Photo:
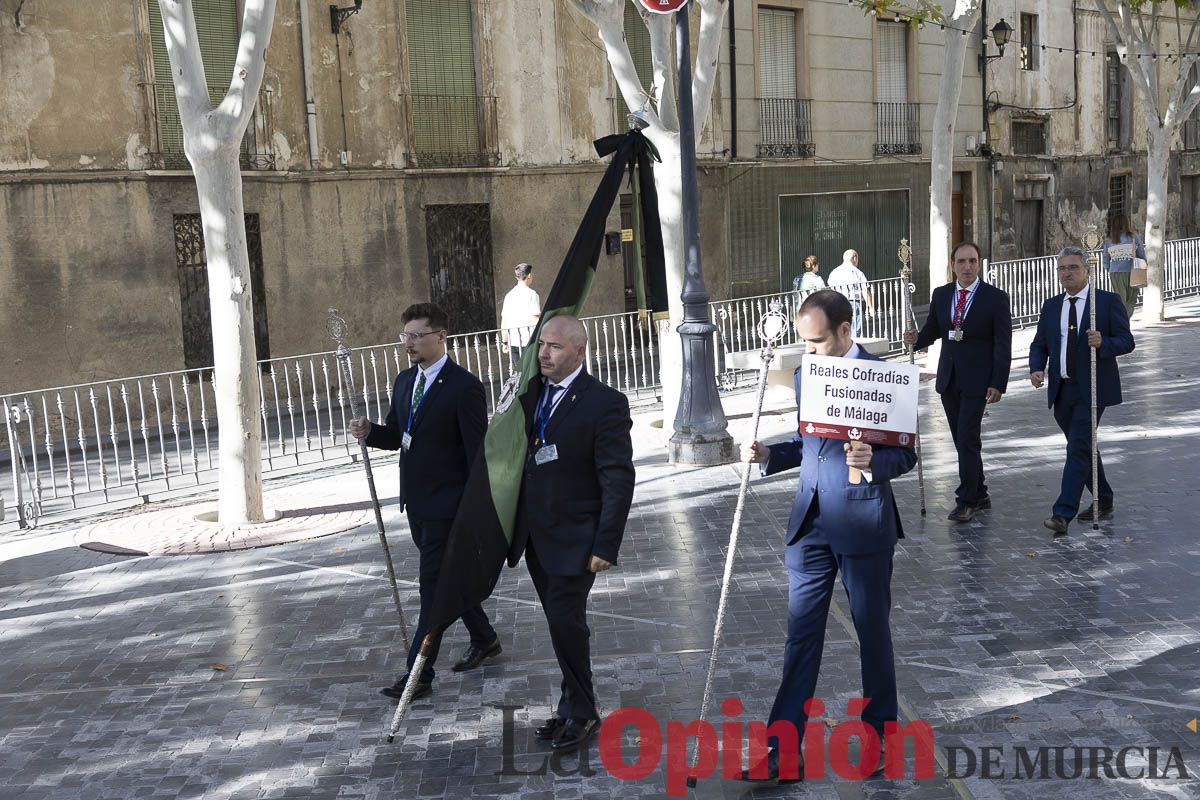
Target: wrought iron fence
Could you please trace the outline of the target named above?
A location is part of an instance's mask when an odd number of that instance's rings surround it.
[[[759,98],[760,141],[758,147],[758,158],[811,158],[815,152],[811,120],[811,101],[807,99],[783,98]]]
[[[217,476],[217,431],[212,369],[189,370],[0,395],[4,437],[0,458],[0,512],[29,526],[44,517],[114,502],[143,500],[173,490],[214,483]],[[348,459],[358,451],[345,435],[350,413],[347,389],[332,353],[318,353],[260,361],[260,415],[263,467],[267,473]],[[588,333],[587,370],[598,378],[636,398],[657,396],[662,337],[667,325],[637,312],[585,318]],[[1010,294],[1017,328],[1035,321],[1044,301],[1059,291],[1053,256],[990,264],[987,278]],[[395,375],[408,366],[407,357],[397,343],[356,348],[351,362],[355,390],[369,417],[380,422],[387,416]],[[791,318],[799,298],[791,292],[711,303],[718,355],[758,349],[755,325],[772,301],[779,301]],[[513,366],[509,344],[500,330],[455,335],[447,341],[451,358],[482,379],[492,409]],[[863,319],[863,337],[885,341],[888,353],[901,353],[901,337],[909,322],[903,318],[899,278],[870,282],[876,313]],[[1167,299],[1200,293],[1200,238],[1167,242],[1165,249]],[[1108,288],[1108,275],[1101,269],[1098,286]],[[789,330],[784,344],[796,344],[795,330]]]
[[[1057,278],[1055,256],[1044,256],[1029,259],[995,262],[988,266],[987,280],[1008,293],[1010,297],[1014,326],[1021,327],[1037,322],[1043,302],[1061,291]],[[1166,274],[1164,295],[1167,300],[1200,293],[1200,238],[1167,241],[1164,246],[1164,267]],[[1107,271],[1100,268],[1097,272],[1097,288],[1111,291],[1111,282]],[[1100,251],[1093,251],[1092,256],[1099,263]],[[1140,291],[1137,302],[1141,302]]]
[[[875,102],[877,117],[877,140],[875,146],[875,153],[881,155],[912,155],[921,153],[919,105],[914,103]]]
[[[471,167],[490,167],[499,164],[496,98],[492,96],[411,94],[401,96],[407,107],[411,130],[409,166],[418,168]]]

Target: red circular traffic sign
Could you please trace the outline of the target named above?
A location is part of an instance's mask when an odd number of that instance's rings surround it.
[[[683,7],[689,0],[640,0],[641,5],[649,12],[663,14],[672,13]]]

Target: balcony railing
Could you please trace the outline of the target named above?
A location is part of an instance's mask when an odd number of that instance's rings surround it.
[[[411,132],[409,158],[409,166],[416,168],[485,167],[499,165],[496,98],[488,96],[412,94],[404,96],[407,105]]]
[[[810,100],[790,98],[759,98],[760,140],[758,151],[758,158],[808,158],[813,156],[815,151],[812,133]]]
[[[184,151],[183,132],[173,84],[165,83],[142,83],[148,111],[149,146],[147,155],[154,169],[191,169]],[[269,170],[275,167],[275,157],[272,145],[273,129],[273,91],[264,86],[260,91],[251,121],[241,144],[240,163],[244,170]],[[214,106],[220,102],[228,89],[228,85],[208,85],[210,101]]]
[[[1183,149],[1188,150],[1200,150],[1200,110],[1194,112],[1191,118],[1185,121],[1182,127],[1182,141]]]
[[[913,155],[921,153],[919,105],[914,103],[876,102],[877,138],[875,149],[876,155]]]

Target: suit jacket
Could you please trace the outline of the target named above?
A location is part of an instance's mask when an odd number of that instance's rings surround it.
[[[943,342],[937,371],[936,390],[943,394],[953,379],[961,395],[984,396],[988,388],[995,388],[1002,393],[1006,391],[1011,362],[1012,323],[1010,298],[1004,291],[981,281],[963,322],[963,341],[947,340],[946,336],[953,331],[952,306],[956,298],[957,282],[937,287],[932,294],[930,311],[913,348],[923,350],[939,339]]]
[[[883,551],[894,547],[898,538],[903,538],[902,524],[889,481],[907,472],[916,464],[916,452],[911,447],[874,446],[871,465],[872,479],[869,484],[851,485],[849,481],[843,441],[799,434],[791,442],[771,445],[766,474],[770,475],[799,466],[800,478],[785,536],[786,545],[791,545],[800,540],[800,530],[812,504],[816,502],[822,521],[833,522],[826,528],[835,531],[828,544],[836,554],[859,555]],[[800,404],[802,367],[794,373],[798,409]],[[858,359],[880,361],[876,357],[860,349]]]
[[[531,540],[540,561],[548,573],[558,575],[578,575],[586,572],[592,554],[616,564],[635,485],[631,435],[632,422],[627,397],[582,371],[574,380],[547,425],[546,440],[557,447],[558,459],[538,466],[531,446],[524,470],[514,545],[510,550],[510,566],[515,564]],[[530,385],[525,406],[527,435],[532,435],[537,401],[541,394],[542,378],[536,378]]]
[[[1120,404],[1122,400],[1117,357],[1132,352],[1135,346],[1124,304],[1115,293],[1096,289],[1096,327],[1102,337],[1102,343],[1097,353],[1097,406],[1104,407]],[[1045,371],[1048,387],[1048,406],[1053,407],[1063,386],[1061,360],[1061,314],[1066,295],[1062,293],[1044,302],[1029,353],[1029,372]],[[1081,396],[1087,397],[1090,392],[1090,355],[1084,331],[1090,329],[1090,308],[1085,298],[1080,314],[1080,342],[1077,350],[1076,377],[1080,384]]]
[[[486,401],[482,384],[477,377],[448,359],[432,384],[428,386],[413,420],[411,448],[400,456],[400,502],[402,511],[406,506],[410,517],[420,520],[451,520],[456,515],[471,465],[481,444],[487,425]],[[383,426],[372,423],[366,442],[369,446],[392,450],[401,449],[403,431],[407,425],[418,368],[414,366],[398,374],[394,386],[390,409]]]

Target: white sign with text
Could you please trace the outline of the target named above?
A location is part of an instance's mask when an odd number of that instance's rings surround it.
[[[920,369],[916,365],[806,354],[801,365],[800,433],[827,438],[861,441],[873,445],[912,446],[915,440]]]

